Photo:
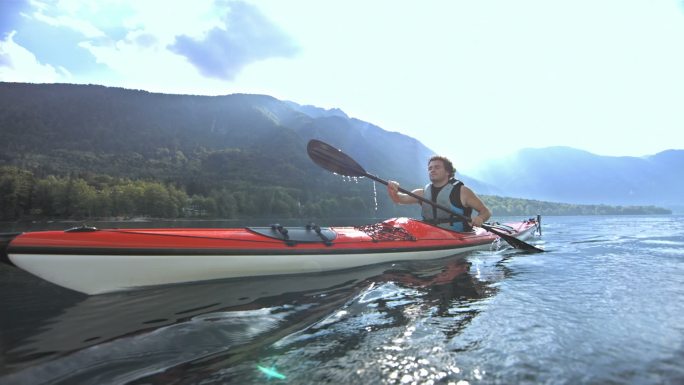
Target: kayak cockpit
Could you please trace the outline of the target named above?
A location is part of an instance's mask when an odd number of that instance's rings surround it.
[[[322,228],[314,224],[309,224],[304,227],[291,227],[287,228],[279,224],[274,224],[268,227],[247,227],[248,230],[263,236],[284,241],[287,246],[294,246],[298,243],[311,243],[322,242],[327,246],[331,246],[333,240],[337,238],[337,233],[330,228]]]

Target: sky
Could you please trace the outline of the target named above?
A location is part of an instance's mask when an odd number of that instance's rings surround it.
[[[286,0],[232,1],[103,0],[95,1],[0,0],[0,81],[17,82],[94,84],[176,94],[221,95],[236,93],[264,94],[306,105],[341,109],[352,117],[414,137],[433,150],[451,158],[459,170],[476,168],[478,164],[530,147],[568,146],[607,156],[648,156],[667,149],[684,149],[684,0]]]

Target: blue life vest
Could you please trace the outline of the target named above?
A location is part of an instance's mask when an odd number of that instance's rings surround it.
[[[466,208],[462,205],[460,197],[461,188],[464,184],[460,181],[453,178],[439,190],[436,197],[433,194],[433,188],[432,184],[426,185],[423,191],[423,196],[428,199],[442,206],[450,208],[454,212],[470,219],[472,212],[472,208]],[[434,224],[446,229],[459,232],[473,231],[469,223],[429,204],[421,202],[423,221]]]

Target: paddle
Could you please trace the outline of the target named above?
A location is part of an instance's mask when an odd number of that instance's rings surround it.
[[[388,182],[374,175],[368,173],[354,160],[340,150],[321,141],[313,139],[308,142],[307,151],[309,156],[317,165],[334,173],[351,177],[366,177],[388,186]],[[484,224],[481,227],[489,232],[497,235],[515,248],[535,252],[543,252],[543,250],[507,234],[495,229],[488,225]],[[445,211],[457,218],[470,222],[469,218],[454,212],[448,208],[424,198],[402,188],[399,188],[399,191],[423,202]]]

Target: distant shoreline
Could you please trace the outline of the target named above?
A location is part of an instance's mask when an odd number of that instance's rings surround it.
[[[257,217],[243,218],[150,218],[129,219],[115,218],[84,218],[80,219],[44,218],[29,218],[10,221],[0,221],[0,228],[11,225],[28,224],[57,224],[72,225],[76,227],[102,223],[142,224],[149,223],[193,223],[230,222],[235,223],[238,228],[242,222],[250,226],[254,223],[297,223],[303,225],[313,222],[325,226],[327,222],[340,221],[352,223],[371,223],[383,221],[390,218],[352,217],[324,218],[261,218]],[[637,217],[660,216],[673,216],[684,215],[681,211],[672,213],[650,213],[628,214],[556,214],[548,213],[539,215],[543,217],[572,217],[589,216],[593,217],[604,216],[632,216]],[[493,222],[513,218],[528,218],[536,217],[537,213],[515,214],[493,215],[489,222]],[[410,216],[415,219],[421,219],[416,216]]]

